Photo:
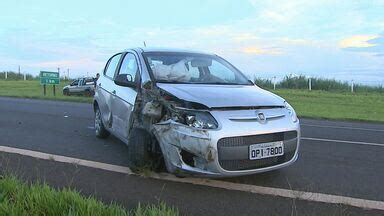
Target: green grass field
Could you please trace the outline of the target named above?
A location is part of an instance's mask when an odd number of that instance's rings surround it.
[[[282,89],[282,90],[273,91],[287,100],[295,109],[299,116],[304,117],[319,118],[332,119],[365,121],[384,122],[384,93],[353,93],[347,92],[341,93],[321,91],[295,90]]]
[[[278,89],[280,90],[273,91],[287,100],[295,109],[300,117],[323,118],[329,119],[350,120],[365,121],[384,122],[384,94],[375,92],[363,92],[357,93],[343,92],[313,91],[294,89]],[[47,96],[43,96],[43,90],[41,85],[36,81],[8,81],[0,80],[0,96],[4,96],[58,100],[82,102],[92,102],[92,97],[72,96],[66,96],[62,95],[62,87],[67,83],[63,83],[57,86],[57,94],[54,98],[52,94],[52,88],[50,85],[47,89]]]
[[[70,101],[81,102],[91,102],[93,97],[73,96],[64,96],[62,93],[62,88],[69,83],[66,82],[61,82],[60,85],[56,86],[56,96],[53,96],[53,86],[47,86],[46,91],[46,96],[43,95],[43,87],[37,80],[27,81],[22,81],[0,80],[0,96],[8,96],[12,97],[31,98],[37,99],[56,100]]]
[[[72,215],[83,216],[81,215],[91,216],[123,216],[128,215],[143,216],[147,215],[152,216],[158,215],[163,216],[170,216],[179,215],[178,210],[177,209],[168,207],[164,204],[145,206],[138,205],[137,209],[127,210],[116,204],[111,204],[107,205],[91,197],[85,198],[77,192],[69,189],[56,190],[45,184],[25,184],[13,177],[6,177],[1,179],[0,180],[0,215],[27,215],[36,216],[45,215],[49,216]]]

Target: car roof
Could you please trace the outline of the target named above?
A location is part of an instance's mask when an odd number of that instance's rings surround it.
[[[216,55],[213,53],[205,52],[189,49],[172,48],[160,47],[139,47],[135,48],[132,48],[124,50],[125,51],[134,50],[141,53],[144,52],[175,52],[190,53],[201,54]]]

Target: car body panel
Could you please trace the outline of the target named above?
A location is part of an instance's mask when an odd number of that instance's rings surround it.
[[[135,99],[136,99],[137,92],[134,90],[130,88],[119,86],[115,86],[114,90],[117,94],[114,94],[112,104],[113,126],[115,133],[117,133],[119,137],[122,137],[127,140],[129,135],[129,127],[130,121],[129,121],[132,110],[133,111]]]
[[[113,98],[115,97],[112,93],[114,86],[114,84],[112,80],[107,77],[103,76],[100,76],[99,80],[97,82],[95,94],[94,98],[98,101],[98,105],[102,115],[102,120],[107,129],[111,132],[112,132],[114,128],[113,129],[112,104]]]
[[[256,86],[252,85],[216,85],[194,84],[179,84],[157,83],[157,86],[180,99],[192,102],[200,103],[210,108],[215,107],[240,107],[263,106],[284,106],[284,101],[280,97],[275,95]]]
[[[133,88],[116,85],[113,80],[113,78],[109,77],[104,74],[102,74],[97,82],[96,87],[97,85],[96,92],[94,99],[98,102],[102,115],[102,119],[103,123],[107,126],[106,129],[126,143],[128,142],[130,121],[131,112],[133,111],[134,105],[136,99],[137,91]],[[125,52],[121,57],[118,65],[116,69],[115,75],[119,74],[120,67],[126,54]]]

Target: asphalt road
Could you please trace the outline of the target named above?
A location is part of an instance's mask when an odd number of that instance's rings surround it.
[[[356,208],[304,201],[294,201],[284,198],[280,198],[178,183],[165,182],[160,180],[146,179],[114,173],[89,168],[79,167],[48,161],[43,161],[27,157],[4,153],[0,153],[2,170],[15,170],[28,179],[42,178],[59,187],[70,184],[87,194],[94,194],[107,201],[115,200],[129,207],[134,206],[138,201],[152,203],[163,200],[180,208],[183,213],[196,214],[219,214],[224,215],[261,213],[268,214],[289,215],[293,212],[302,215],[337,215],[346,213],[358,215],[367,214],[384,214],[383,212],[371,211]],[[301,143],[299,160],[293,165],[283,169],[262,174],[233,178],[222,180],[230,182],[329,194],[379,201],[384,201],[384,124],[301,119],[303,139]],[[118,165],[127,166],[127,150],[124,144],[113,137],[103,140],[95,138],[93,128],[93,113],[91,104],[7,98],[0,98],[0,145],[25,149]]]

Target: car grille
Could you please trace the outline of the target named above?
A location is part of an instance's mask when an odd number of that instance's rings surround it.
[[[267,134],[247,136],[235,137],[229,137],[220,139],[217,144],[218,150],[218,157],[220,166],[224,169],[230,171],[244,170],[257,169],[280,164],[291,160],[294,156],[297,146],[297,131],[289,131],[285,132]],[[284,155],[276,157],[254,160],[249,160],[249,145],[269,142],[273,142],[276,141],[284,141]],[[226,158],[224,152],[226,149],[241,150],[239,154],[241,159],[236,159]]]

